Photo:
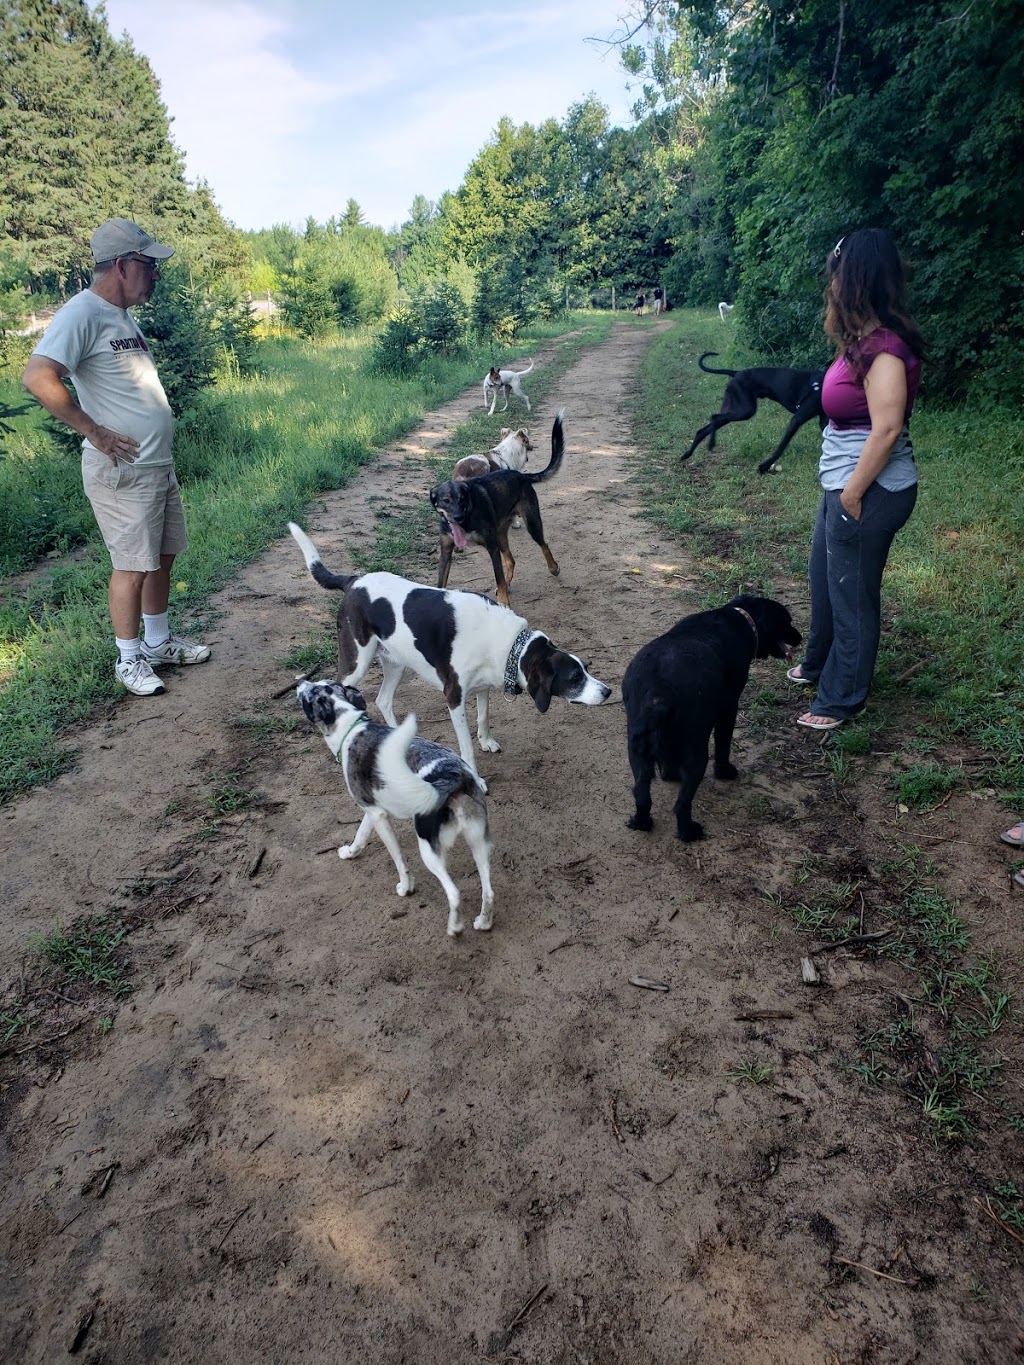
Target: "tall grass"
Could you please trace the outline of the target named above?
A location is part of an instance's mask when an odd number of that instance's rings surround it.
[[[227,379],[178,425],[175,442],[176,462],[189,524],[190,550],[175,563],[171,602],[175,624],[207,607],[212,595],[281,534],[288,519],[301,519],[307,501],[323,491],[344,486],[376,451],[416,424],[428,408],[456,394],[502,358],[487,344],[455,358],[432,357],[416,374],[401,380],[369,372],[370,334],[346,334],[318,344],[271,338],[261,349],[259,374]],[[73,752],[57,739],[84,719],[99,700],[123,694],[113,678],[111,634],[105,597],[110,565],[81,490],[78,462],[56,453],[35,412],[18,419],[0,466],[0,563],[10,574],[48,549],[61,556],[51,570],[0,584],[0,800],[53,777],[73,762]],[[611,317],[586,313],[535,329],[519,340],[514,355],[523,355],[545,338],[572,330],[577,333],[542,372],[547,383],[586,346],[605,337]]]
[[[912,433],[922,481],[916,512],[895,541],[883,587],[884,630],[873,694],[881,714],[932,737],[961,737],[981,746],[991,766],[987,776],[1014,808],[1024,807],[1024,523],[1020,493],[1024,462],[1024,420],[1017,413],[969,406],[943,411],[920,404],[913,416]],[[725,427],[713,453],[703,445],[686,464],[677,457],[720,404],[725,379],[701,373],[696,360],[702,351],[719,350],[719,365],[736,368],[759,362],[731,343],[731,328],[714,314],[676,311],[674,329],[656,338],[645,358],[638,402],[639,444],[651,453],[645,467],[647,514],[660,525],[684,535],[709,603],[745,588],[776,595],[794,605],[800,628],[807,626],[806,563],[812,524],[820,493],[816,475],[820,440],[816,424],[803,427],[773,475],[759,476],[755,467],[777,444],[788,416],[778,405],[765,401],[754,420]]]

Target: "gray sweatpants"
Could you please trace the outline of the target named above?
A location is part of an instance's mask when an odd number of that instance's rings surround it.
[[[863,709],[873,676],[881,630],[880,598],[881,580],[893,539],[912,513],[917,497],[917,484],[898,492],[888,492],[876,482],[864,494],[861,518],[855,521],[841,506],[839,489],[823,493],[813,532],[809,569],[811,623],[800,672],[817,684],[817,697],[809,709],[815,714],[847,719]]]

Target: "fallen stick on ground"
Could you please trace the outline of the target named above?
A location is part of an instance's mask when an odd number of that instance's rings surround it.
[[[319,671],[324,661],[318,660],[315,664],[304,673],[295,676],[294,680],[284,687],[271,694],[271,699],[277,700],[285,696],[290,692],[294,692],[300,682],[310,680],[315,673]]]
[[[829,952],[845,946],[874,942],[883,938],[895,932],[891,927],[883,930],[862,934],[855,935],[835,942],[826,944],[817,949],[818,952]]]
[[[833,1255],[832,1259],[834,1263],[862,1270],[877,1277],[908,1287],[917,1287],[920,1283],[920,1279],[908,1280],[893,1276],[860,1263]]]
[[[512,1331],[523,1319],[543,1293],[545,1292],[548,1287],[547,1282],[536,1291],[517,1313],[505,1330],[506,1338]]]
[[[794,1018],[794,1014],[789,1011],[770,1009],[751,1010],[734,1016],[734,1021],[741,1022],[755,1022],[765,1020],[789,1020]]]
[[[983,1204],[979,1199],[975,1198],[975,1203],[994,1221],[1009,1235],[1024,1246],[1024,1239],[1009,1227],[994,1211],[988,1200]]]

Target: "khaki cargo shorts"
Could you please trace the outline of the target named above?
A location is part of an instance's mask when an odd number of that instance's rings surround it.
[[[172,466],[137,464],[120,461],[115,465],[104,454],[85,448],[82,458],[83,485],[110,556],[113,569],[146,573],[159,569],[161,555],[177,555],[185,552],[188,543],[179,486]]]

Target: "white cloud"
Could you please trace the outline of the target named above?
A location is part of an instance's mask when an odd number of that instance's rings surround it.
[[[618,28],[621,0],[572,0],[568,3],[504,9],[455,0],[424,18],[419,4],[392,0],[380,7],[328,6],[309,0],[182,0],[162,10],[123,0],[106,0],[111,32],[126,30],[154,67],[190,177],[206,179],[227,216],[245,228],[281,221],[301,224],[310,213],[322,221],[355,197],[370,220],[388,226],[403,219],[416,193],[435,199],[446,189],[457,189],[466,168],[505,114],[517,122],[562,118],[569,106],[592,91],[610,108],[613,122],[627,122],[630,102],[616,53],[582,41],[587,36],[607,37]]]

